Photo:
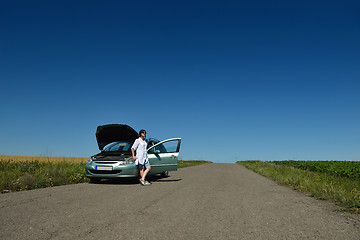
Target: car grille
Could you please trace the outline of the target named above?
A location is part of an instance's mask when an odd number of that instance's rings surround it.
[[[123,170],[114,170],[110,171],[104,170],[89,170],[90,173],[95,174],[117,174],[121,172]]]
[[[112,162],[98,161],[94,161],[94,163],[108,164],[114,164],[118,162]]]

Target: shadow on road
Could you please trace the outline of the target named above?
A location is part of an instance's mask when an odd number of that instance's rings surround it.
[[[114,185],[120,184],[123,185],[130,185],[139,184],[139,180],[135,178],[118,178],[116,179],[104,179],[97,181],[89,182],[89,184],[100,184],[109,185],[107,184]]]
[[[104,179],[97,181],[90,182],[89,184],[106,184],[119,185],[117,184],[126,185],[131,185],[140,184],[139,181],[139,179],[135,178],[118,178],[114,179]],[[170,177],[163,177],[159,175],[154,175],[147,177],[147,179],[150,182],[174,182],[181,181],[181,179],[166,179]]]

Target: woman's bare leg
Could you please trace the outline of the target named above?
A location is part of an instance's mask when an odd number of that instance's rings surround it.
[[[151,166],[147,167],[146,168],[146,169],[141,176],[143,177],[141,178],[144,182],[145,181],[146,175],[147,175],[151,168]]]
[[[141,167],[140,172],[141,179],[143,179],[144,172],[144,168],[142,168]]]

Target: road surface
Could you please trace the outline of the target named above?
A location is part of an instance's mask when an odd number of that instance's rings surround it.
[[[176,172],[172,172],[169,178],[154,178],[151,186],[142,186],[136,181],[109,182],[104,184],[94,184],[86,183],[20,192],[0,194],[0,239],[114,239],[265,239],[334,239],[339,240],[360,239],[360,216],[332,211],[336,208],[333,203],[318,200],[278,184],[243,167],[236,164],[218,164],[214,163],[180,169]]]

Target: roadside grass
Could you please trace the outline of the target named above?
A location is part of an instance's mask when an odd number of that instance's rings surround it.
[[[358,179],[354,179],[342,177],[334,176],[328,173],[314,172],[300,169],[284,165],[276,165],[275,163],[258,161],[238,161],[237,164],[242,165],[252,170],[281,184],[288,185],[294,189],[309,193],[318,199],[335,201],[338,206],[345,207],[349,212],[360,213],[360,183]]]
[[[30,156],[10,155],[0,155],[0,160],[4,160],[23,161],[34,161],[36,160],[40,162],[49,162],[47,161],[56,162],[60,161],[73,162],[85,162],[89,159],[88,158],[74,157],[60,157],[40,156]]]
[[[86,182],[87,180],[85,173],[84,166],[87,162],[75,162],[57,161],[53,162],[49,161],[42,161],[36,160],[24,161],[4,160],[0,159],[0,191],[1,193],[13,191],[18,191],[62,185]]]
[[[182,168],[186,167],[195,166],[207,163],[213,163],[209,161],[205,161],[191,160],[179,160],[178,163],[178,168]]]
[[[26,190],[78,183],[88,182],[84,167],[87,161],[87,158],[55,157],[35,157],[0,155],[0,193],[5,193],[9,192]],[[199,165],[204,163],[208,163],[208,161],[190,161],[178,160],[178,167],[181,168]]]

